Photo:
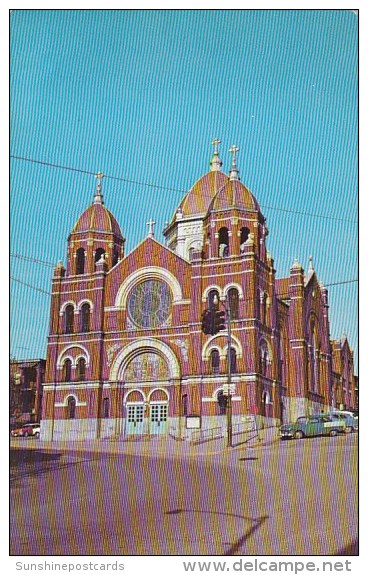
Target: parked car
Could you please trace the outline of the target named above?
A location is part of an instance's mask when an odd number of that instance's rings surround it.
[[[16,428],[11,431],[11,435],[14,437],[29,437],[27,436],[39,437],[40,435],[40,423],[29,423],[17,428]]]
[[[296,422],[285,424],[280,427],[280,435],[281,439],[289,439],[293,438],[298,439],[320,435],[325,435],[334,436],[345,431],[346,424],[344,419],[334,418],[331,415],[322,415],[317,415],[308,417],[304,416],[299,417]]]
[[[337,412],[330,412],[329,415],[333,418],[339,420],[341,420],[345,422],[345,433],[350,433],[354,431],[358,431],[358,417],[355,417],[352,412],[344,411],[339,411]]]

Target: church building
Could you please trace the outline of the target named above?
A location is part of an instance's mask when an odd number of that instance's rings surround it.
[[[330,341],[328,292],[317,277],[311,257],[306,273],[298,261],[291,264],[289,277],[277,278],[273,259],[267,248],[268,230],[266,220],[255,197],[240,180],[237,164],[238,147],[231,147],[231,165],[229,175],[223,172],[218,148],[220,141],[216,139],[209,171],[198,180],[184,197],[164,230],[165,246],[154,237],[154,222],[150,219],[148,236],[127,255],[124,250],[125,238],[117,220],[105,206],[102,193],[102,174],[97,174],[97,186],[92,203],[78,218],[68,238],[66,267],[60,261],[54,270],[45,378],[42,397],[41,439],[123,438],[134,435],[161,435],[189,439],[195,434],[220,428],[226,434],[226,413],[230,403],[234,431],[244,429],[251,418],[258,426],[273,425],[323,410],[357,407],[352,353],[346,338]],[[206,310],[225,309],[230,328],[206,335],[202,328],[202,313]]]

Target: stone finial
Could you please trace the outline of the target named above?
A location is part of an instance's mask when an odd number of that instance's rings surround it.
[[[314,269],[312,255],[310,255],[309,258],[308,274],[309,273],[311,273],[315,271]]]
[[[294,260],[293,266],[292,264],[291,269],[292,270],[300,270],[302,267],[300,263],[298,261],[296,257]]]

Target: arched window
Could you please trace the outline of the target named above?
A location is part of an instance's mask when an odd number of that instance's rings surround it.
[[[230,353],[230,369],[231,373],[237,373],[237,357],[235,348],[231,348]]]
[[[211,351],[210,357],[211,361],[211,373],[214,374],[219,374],[220,368],[220,357],[219,352],[216,348]]]
[[[182,397],[182,412],[183,416],[187,416],[188,414],[188,395],[186,394],[185,393]]]
[[[71,395],[68,399],[67,404],[67,418],[69,419],[73,419],[75,418],[76,402],[75,398],[72,396]]]
[[[219,231],[219,245],[218,254],[220,258],[227,257],[229,256],[229,235],[228,230],[226,227],[222,227]]]
[[[119,255],[118,250],[115,246],[113,253],[112,266],[113,267],[117,264],[119,260]]]
[[[77,366],[77,375],[78,381],[84,381],[85,379],[86,362],[85,358],[82,357],[78,359]]]
[[[84,303],[81,308],[81,332],[89,332],[90,330],[90,306],[88,303]]]
[[[216,311],[218,309],[219,303],[219,294],[217,290],[214,289],[209,291],[207,298],[208,304],[208,309],[212,311]],[[214,302],[217,300],[217,303]]]
[[[73,333],[74,329],[74,309],[73,305],[70,304],[66,306],[65,310],[65,314],[64,316],[65,320],[64,331],[66,334]]]
[[[227,396],[225,396],[222,390],[220,390],[217,395],[217,398],[219,410],[219,415],[224,415],[226,414],[227,400]]]
[[[267,316],[267,301],[268,297],[266,292],[263,292],[262,296],[261,294],[261,302],[262,316],[261,320],[266,324]]]
[[[64,361],[63,365],[62,378],[64,382],[70,382],[71,380],[71,373],[72,363],[70,359],[68,358]]]
[[[248,239],[250,231],[248,227],[242,227],[240,231],[241,232],[240,237],[240,252],[243,253],[245,248],[245,244]]]
[[[270,395],[268,391],[264,390],[263,389],[261,400],[261,415],[265,416],[269,416],[269,407],[268,407],[270,403]]]
[[[108,417],[109,419],[110,411],[110,401],[108,397],[105,397],[103,400],[103,418],[107,419]]]
[[[230,318],[231,320],[238,319],[239,313],[239,297],[238,290],[235,288],[231,288],[228,292],[228,301],[230,313]]]
[[[95,265],[95,272],[96,270],[96,263],[100,260],[102,255],[105,255],[105,250],[102,248],[98,248],[95,253],[94,261]]]
[[[85,262],[85,251],[83,248],[79,248],[76,253],[76,273],[77,275],[84,274]]]
[[[194,259],[194,255],[195,249],[196,248],[192,247],[189,250],[189,261],[192,261]]]
[[[268,371],[268,366],[270,362],[269,360],[269,356],[268,347],[267,345],[264,341],[261,345],[260,352],[260,372],[261,374],[266,376]]]
[[[312,338],[311,359],[311,363],[313,372],[312,375],[312,391],[318,392],[319,384],[319,352],[316,332],[314,323],[312,325]]]

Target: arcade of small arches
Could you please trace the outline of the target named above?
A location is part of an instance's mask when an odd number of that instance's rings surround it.
[[[226,258],[233,255],[230,250],[230,242],[229,240],[232,232],[225,226],[223,226],[215,233],[215,237],[217,240],[217,257],[222,258]],[[244,226],[239,229],[238,234],[240,238],[240,254],[244,254],[246,244],[253,244],[253,234],[251,234],[250,229],[246,226]]]
[[[82,275],[85,273],[86,263],[86,251],[83,247],[79,247],[76,251],[74,255],[75,260],[74,275]],[[105,248],[100,247],[93,251],[94,271],[97,271],[97,263],[101,261],[105,261],[105,258],[108,258],[108,253],[107,255]],[[119,252],[117,247],[115,246],[112,256],[112,263],[111,267],[114,267],[119,261]]]
[[[60,310],[60,316],[62,319],[62,329],[63,333],[68,334],[77,333],[75,332],[84,333],[91,331],[91,318],[93,311],[93,305],[91,301],[87,300],[83,300],[77,304],[71,301],[64,303]],[[77,326],[76,324],[76,316],[80,318]]]

